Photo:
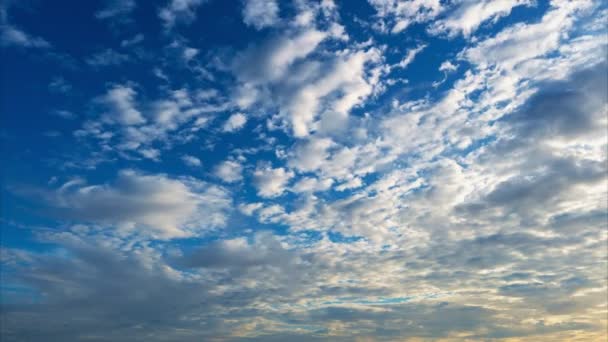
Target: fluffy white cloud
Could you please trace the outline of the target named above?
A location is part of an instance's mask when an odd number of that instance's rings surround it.
[[[333,124],[324,120],[323,115],[337,115],[337,119],[342,118],[341,123],[343,123],[352,108],[371,95],[378,80],[380,68],[368,71],[369,64],[377,63],[381,60],[380,52],[376,49],[370,49],[366,51],[358,51],[338,57],[334,62],[329,64],[329,71],[315,80],[310,80],[299,88],[294,94],[285,98],[286,103],[284,112],[291,124],[295,137],[306,137],[314,127],[314,121],[321,115],[322,119],[318,124],[320,130],[335,129]],[[336,95],[334,99],[320,108],[322,100],[331,95]],[[323,126],[328,123],[328,127]]]
[[[243,128],[245,125],[247,121],[247,116],[242,113],[235,113],[230,116],[225,122],[222,128],[223,132],[234,132],[239,130]]]
[[[244,108],[251,108],[255,104],[263,106],[268,112],[278,111],[278,118],[288,125],[296,137],[303,137],[314,131],[329,132],[342,129],[347,125],[350,110],[360,104],[378,89],[380,77],[386,70],[382,64],[382,51],[376,48],[348,49],[318,55],[312,53],[318,50],[321,42],[331,39],[344,39],[344,33],[336,28],[337,23],[333,23],[326,32],[313,28],[289,30],[284,34],[251,47],[239,54],[232,63],[232,70],[239,81],[238,85],[234,90],[235,103]]]
[[[135,125],[145,123],[146,121],[139,110],[136,107],[135,97],[137,93],[130,85],[116,85],[109,89],[106,95],[101,99],[111,110],[112,119],[113,119],[124,125]]]
[[[304,177],[299,180],[293,185],[292,190],[297,193],[311,193],[328,190],[332,185],[334,181],[330,178],[320,180],[316,178],[310,177]]]
[[[304,172],[309,171],[315,171],[321,167],[329,156],[328,151],[330,147],[334,146],[334,142],[328,138],[317,138],[313,137],[298,144],[294,151],[294,156],[289,161],[290,166]]]
[[[259,30],[263,28],[275,25],[279,19],[279,8],[278,3],[274,0],[246,0],[243,9],[243,20],[245,24],[252,26]]]
[[[258,196],[265,197],[275,197],[280,195],[284,192],[288,182],[294,175],[294,173],[283,168],[273,168],[269,166],[260,166],[254,172],[254,184],[256,187]]]
[[[55,192],[44,194],[49,204],[54,207],[58,215],[71,219],[91,222],[107,225],[113,225],[124,232],[161,239],[166,239],[191,236],[196,232],[221,226],[225,223],[226,211],[230,209],[231,200],[228,193],[221,188],[188,178],[180,179],[169,178],[165,175],[150,175],[131,170],[122,170],[115,182],[109,184],[89,185],[80,180],[73,181],[66,183]],[[204,225],[197,221],[202,217],[206,217]]]
[[[236,161],[232,160],[227,160],[222,162],[215,167],[214,172],[215,176],[221,179],[225,182],[229,183],[233,183],[242,180],[242,174],[243,168],[242,164]]]
[[[234,67],[237,76],[246,84],[252,83],[257,84],[275,81],[282,77],[290,66],[296,61],[305,57],[314,51],[317,47],[328,35],[326,32],[319,31],[315,29],[309,29],[291,36],[288,35],[267,41],[259,46],[253,47],[247,50],[236,59]]]

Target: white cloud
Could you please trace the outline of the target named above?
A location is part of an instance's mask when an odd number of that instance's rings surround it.
[[[280,127],[290,127],[296,137],[304,137],[312,131],[330,132],[344,128],[347,124],[350,110],[360,104],[379,88],[379,79],[385,69],[381,64],[382,58],[381,49],[369,48],[365,50],[349,49],[316,55],[314,53],[323,41],[329,38],[343,39],[343,33],[337,33],[333,24],[329,31],[323,32],[313,28],[293,31],[289,29],[286,34],[251,47],[239,54],[232,64],[232,70],[239,81],[233,92],[234,102],[242,108],[251,108],[255,104],[261,105],[270,112],[279,111],[277,118],[284,121]]]
[[[160,9],[159,14],[160,19],[163,21],[163,25],[170,30],[175,24],[180,22],[183,23],[188,24],[196,19],[196,12],[199,6],[203,4],[204,0],[170,0],[166,7]]]
[[[97,19],[109,19],[117,17],[123,17],[129,14],[136,8],[136,4],[135,0],[105,0],[105,7],[94,14]]]
[[[293,185],[292,190],[297,193],[311,193],[325,191],[331,188],[333,181],[330,177],[322,180],[312,177],[304,177],[299,180]]]
[[[400,67],[401,68],[405,68],[414,61],[414,60],[419,53],[427,47],[427,45],[425,44],[421,44],[423,45],[420,45],[415,48],[409,50],[403,60],[399,62],[396,66]]]
[[[221,179],[225,182],[229,183],[233,183],[242,180],[242,176],[243,166],[239,162],[231,160],[227,160],[222,162],[215,167],[214,172],[215,176]]]
[[[144,35],[140,33],[136,34],[136,35],[129,39],[125,39],[121,41],[120,46],[123,47],[129,47],[137,44],[143,41],[144,39]]]
[[[316,138],[312,137],[305,141],[298,144],[295,149],[293,156],[289,161],[289,165],[294,168],[301,171],[315,171],[321,167],[329,156],[328,149],[334,145],[334,142],[328,138]]]
[[[138,152],[143,156],[148,159],[158,161],[159,158],[161,154],[159,150],[158,149],[150,148],[143,148],[145,149],[140,149]]]
[[[339,57],[329,65],[329,70],[314,80],[310,80],[297,89],[294,94],[286,94],[285,103],[283,113],[290,122],[294,136],[299,137],[307,136],[314,127],[315,120],[321,115],[332,115],[342,118],[342,124],[346,119],[351,109],[372,94],[374,87],[378,82],[380,67],[368,71],[369,64],[377,63],[381,60],[380,51],[373,48],[366,51],[356,51]],[[322,100],[331,95],[337,95],[331,101],[322,106]],[[329,127],[319,126],[320,130],[332,130],[331,121]],[[322,119],[321,124],[328,122]]]
[[[182,161],[187,165],[191,167],[200,167],[202,164],[201,160],[198,158],[194,156],[188,155],[183,155],[181,158]]]
[[[275,25],[279,19],[279,8],[278,3],[274,0],[246,0],[243,9],[243,20],[245,24],[252,26],[259,30],[263,28]]]
[[[114,85],[101,100],[112,110],[112,119],[113,119],[124,125],[135,125],[145,123],[146,121],[138,109],[136,108],[135,97],[137,93],[130,85]]]
[[[47,48],[51,47],[50,43],[42,38],[32,36],[25,32],[13,26],[6,24],[0,24],[0,46],[17,46],[31,48]]]
[[[452,37],[458,34],[462,34],[466,37],[470,36],[481,24],[489,20],[496,21],[502,17],[508,16],[514,7],[525,5],[528,6],[535,4],[533,0],[486,0],[480,1],[463,1],[455,6],[457,7],[451,10],[447,18],[434,22],[430,27],[429,31],[434,34],[446,33],[448,36]]]
[[[387,24],[392,26],[390,30],[391,33],[398,33],[404,30],[412,24],[429,21],[442,12],[443,8],[439,0],[413,0],[409,1],[401,0],[367,0],[376,9],[378,17],[385,21],[380,21],[381,27]]]
[[[446,60],[440,65],[439,70],[439,71],[448,72],[452,72],[457,70],[458,66],[450,62],[452,61]]]
[[[190,47],[185,47],[183,53],[183,57],[186,62],[188,62],[198,55],[199,51],[200,50]]]
[[[534,24],[526,24],[520,23],[503,30],[495,36],[480,42],[476,46],[464,50],[462,56],[481,67],[485,67],[497,64],[505,68],[510,68],[523,61],[543,55],[558,48],[563,35],[573,24],[576,13],[585,10],[592,5],[592,1],[582,0],[577,2],[558,2],[544,15],[541,22]]]
[[[131,170],[122,170],[115,182],[110,184],[88,185],[82,182],[71,182],[65,184],[55,192],[46,195],[50,205],[58,209],[58,214],[67,218],[112,225],[131,233],[161,239],[166,239],[190,236],[196,231],[218,227],[225,223],[225,211],[230,208],[230,199],[226,190],[192,179],[173,179],[163,175],[150,175]],[[207,217],[203,220],[198,221],[201,217]]]
[[[247,121],[247,117],[242,113],[235,113],[230,116],[225,122],[222,128],[223,132],[234,132],[239,130],[243,128],[245,125]]]
[[[252,216],[254,212],[263,207],[263,203],[259,202],[255,202],[257,203],[247,203],[238,205],[239,211],[248,216]]]
[[[328,35],[327,33],[313,29],[308,29],[291,37],[285,36],[267,41],[259,46],[253,47],[247,50],[236,59],[234,67],[236,73],[240,80],[247,84],[251,83],[254,84],[265,83],[275,81],[282,77],[290,66],[296,61],[305,57],[314,51],[317,47]]]
[[[283,168],[273,168],[268,166],[257,167],[254,173],[254,184],[256,187],[258,196],[265,197],[275,197],[280,195],[284,192],[288,182],[294,175],[294,173]]]
[[[355,177],[335,187],[336,191],[343,191],[360,187],[363,185],[361,178]]]

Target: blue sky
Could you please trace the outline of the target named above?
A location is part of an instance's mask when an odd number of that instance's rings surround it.
[[[608,7],[602,1],[478,0],[327,0],[9,1],[0,3],[2,196],[1,211],[1,335],[3,341],[466,341],[604,341],[607,329],[607,97]]]

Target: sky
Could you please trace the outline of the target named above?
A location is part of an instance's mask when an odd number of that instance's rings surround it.
[[[605,341],[608,334],[608,4],[600,0],[281,0],[103,0],[79,1],[5,0],[0,3],[0,127],[1,163],[0,336],[3,341],[419,341]]]

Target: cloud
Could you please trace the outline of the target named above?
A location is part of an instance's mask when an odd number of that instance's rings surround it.
[[[242,173],[243,169],[242,165],[238,162],[233,160],[227,160],[222,162],[215,167],[214,172],[215,176],[228,183],[233,183],[242,180]]]
[[[242,113],[235,113],[230,116],[225,122],[222,128],[223,132],[234,132],[239,130],[243,128],[245,125],[247,121],[247,117]]]
[[[442,63],[439,68],[439,71],[448,72],[452,72],[457,70],[458,66],[456,65],[455,65],[448,60],[447,60],[443,62]]]
[[[289,264],[294,255],[284,248],[280,241],[270,232],[259,231],[249,242],[247,238],[242,237],[218,241],[211,244],[185,257],[180,261],[185,267],[218,268],[240,269],[254,267],[265,267],[277,265],[285,265]]]
[[[150,148],[142,148],[144,149],[139,149],[139,153],[146,158],[149,159],[156,161],[158,161],[161,154],[159,150],[158,149]]]
[[[95,17],[98,19],[104,20],[116,18],[123,18],[131,13],[136,8],[136,4],[135,0],[105,0],[105,4],[104,8],[100,10],[95,13]]]
[[[382,20],[379,27],[383,30],[385,25],[391,25],[390,32],[394,34],[403,31],[412,24],[421,22],[425,22],[434,18],[442,12],[443,8],[439,0],[417,0],[411,1],[389,0],[367,0],[377,12],[377,16]]]
[[[259,30],[268,27],[275,25],[279,19],[279,7],[277,2],[273,0],[246,0],[243,9],[243,20],[245,24],[252,26]]]
[[[220,187],[214,186],[192,179],[173,179],[163,175],[150,175],[131,170],[124,170],[119,173],[115,182],[107,184],[89,185],[81,181],[68,182],[54,192],[46,194],[47,203],[55,208],[59,216],[74,220],[110,225],[125,231],[161,239],[167,239],[191,236],[194,232],[219,227],[225,223],[225,213],[230,207],[230,198],[228,193]],[[197,220],[204,216],[208,218],[203,226]]]
[[[420,45],[415,48],[409,50],[404,58],[396,65],[400,68],[405,68],[414,61],[415,57],[427,47],[427,45],[423,44],[421,45]]]
[[[183,155],[181,158],[183,162],[187,165],[191,167],[199,167],[203,164],[202,163],[199,158],[189,155]]]
[[[256,84],[270,82],[280,79],[294,62],[307,56],[314,51],[321,42],[328,36],[327,33],[313,29],[309,29],[291,36],[283,36],[273,39],[268,40],[259,46],[255,46],[250,48],[237,57],[233,67],[240,80],[247,84]]]
[[[257,189],[258,196],[265,197],[276,197],[281,195],[285,190],[287,184],[294,175],[294,173],[283,168],[273,168],[268,166],[257,167],[254,173],[254,184]]]
[[[52,79],[48,86],[49,90],[59,93],[63,93],[65,94],[70,92],[73,88],[71,84],[66,80],[62,77],[60,76]]]
[[[331,39],[343,40],[343,32],[334,29],[338,24],[334,23],[327,31],[310,28],[291,30],[277,37],[273,37],[238,54],[232,64],[232,70],[239,82],[234,89],[235,103],[243,109],[253,109],[254,104],[261,106],[268,112],[279,112],[272,120],[281,120],[289,126],[296,137],[304,137],[316,130],[326,133],[344,128],[347,124],[349,111],[354,107],[363,103],[379,86],[379,79],[383,71],[381,50],[375,48],[338,51],[317,56],[316,52],[324,41]]]
[[[329,155],[327,151],[330,147],[334,146],[334,142],[328,138],[309,138],[309,139],[301,142],[295,147],[294,156],[289,162],[291,166],[301,171],[314,171],[320,168],[325,162]]]
[[[115,66],[120,65],[130,60],[130,59],[127,55],[119,53],[111,49],[107,49],[100,52],[96,53],[92,55],[86,59],[86,63],[90,65],[95,67],[108,66]]]
[[[578,12],[583,11],[591,6],[591,1],[579,1],[575,7],[573,3],[565,2],[557,2],[552,7],[543,17],[540,23],[532,24],[519,23],[503,30],[494,37],[485,40],[473,47],[463,50],[463,56],[471,62],[483,67],[496,64],[508,68],[529,59],[543,55],[558,48],[563,32],[569,29],[572,25]]]
[[[455,8],[450,10],[446,18],[436,21],[430,26],[429,31],[434,34],[446,33],[450,38],[460,34],[468,38],[481,24],[490,20],[495,22],[502,17],[508,16],[513,8],[520,6],[529,6],[533,5],[533,1],[527,0],[488,0],[486,1],[464,1],[456,5]]]
[[[76,177],[64,183],[61,175],[41,174],[52,190],[14,191],[26,196],[3,223],[7,231],[21,229],[35,245],[10,244],[0,249],[3,274],[2,340],[205,341],[306,341],[533,340],[537,341],[606,340],[606,256],[608,85],[606,74],[605,10],[588,2],[559,1],[527,11],[532,16],[505,18],[518,2],[374,1],[373,26],[330,1],[298,1],[282,10],[293,19],[267,26],[250,41],[217,51],[192,38],[191,33],[164,32],[177,41],[166,49],[178,64],[159,60],[149,69],[164,80],[159,84],[112,83],[84,110],[71,101],[63,105],[83,119],[74,133],[86,156],[50,169],[69,175],[74,171],[100,180],[107,170],[126,163],[157,170],[190,171],[196,178],[123,169],[116,178],[88,182]],[[376,31],[400,31],[416,24],[405,44],[412,50],[398,49]],[[407,68],[425,42],[433,63],[424,73]],[[186,63],[206,66],[215,80],[199,78]],[[213,160],[209,174],[200,172],[202,151]],[[444,24],[437,37],[428,36],[433,19]],[[222,132],[239,130],[252,117],[241,140]],[[45,206],[30,208],[27,199],[45,200]],[[431,82],[443,76],[443,87],[434,89]],[[157,56],[141,44],[142,55]],[[29,222],[20,222],[21,207]],[[340,25],[340,13],[349,19]],[[102,166],[87,158],[106,161]]]
[[[293,185],[292,190],[297,193],[302,193],[323,191],[327,190],[332,187],[333,181],[331,178],[320,180],[315,178],[309,177],[304,177],[299,180]]]
[[[47,41],[42,38],[33,36],[17,28],[6,23],[2,23],[0,26],[0,46],[15,46],[29,48],[50,48],[51,44]]]
[[[124,48],[125,47],[129,47],[137,44],[143,41],[144,39],[144,35],[140,33],[137,34],[129,39],[125,39],[121,41],[120,46]]]
[[[367,67],[378,63],[381,59],[379,50],[371,49],[365,51],[358,51],[338,57],[326,66],[328,70],[323,74],[299,87],[292,93],[286,93],[282,113],[290,122],[295,137],[306,137],[318,124],[318,129],[323,131],[327,130],[331,131],[344,124],[351,109],[365,100],[373,91],[378,82],[379,68],[368,72]],[[321,102],[332,95],[336,96],[325,103]],[[319,123],[314,121],[321,116]]]
[[[135,97],[137,93],[130,85],[115,85],[107,91],[106,95],[100,100],[111,110],[112,118],[123,125],[134,125],[141,124],[146,122],[140,111],[136,108]]]
[[[196,19],[196,12],[199,6],[206,2],[203,0],[170,0],[166,6],[159,10],[158,16],[162,21],[165,28],[170,29],[174,27],[178,23],[188,24],[192,22]]]

